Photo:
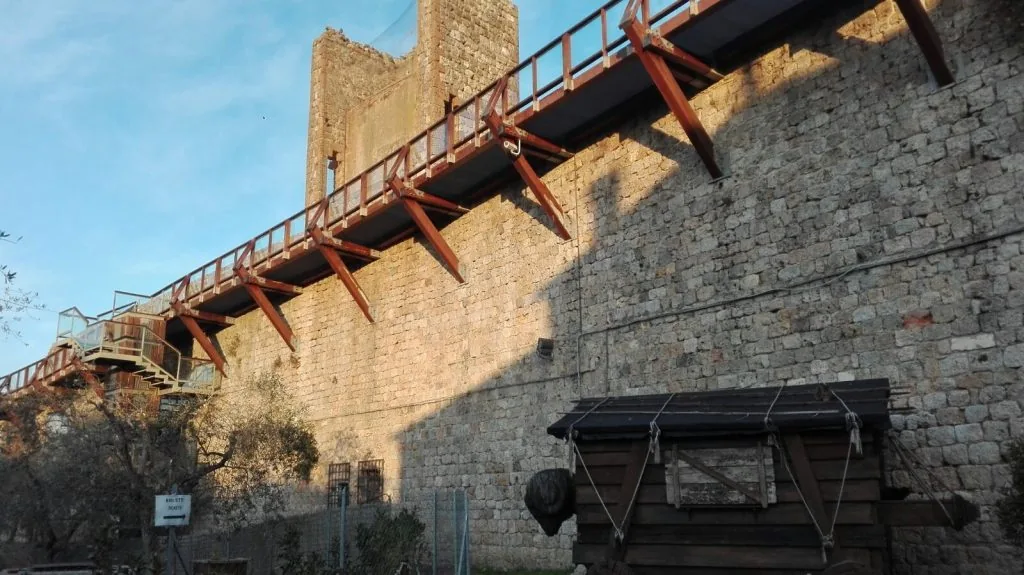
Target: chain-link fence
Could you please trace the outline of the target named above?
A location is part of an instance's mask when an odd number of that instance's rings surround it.
[[[210,533],[178,535],[170,557],[174,559],[173,567],[163,572],[179,575],[229,574],[234,575],[307,575],[322,574],[389,575],[397,574],[469,575],[471,556],[469,542],[471,538],[470,501],[465,490],[446,490],[428,491],[418,498],[405,498],[399,502],[381,501],[360,503],[350,500],[348,489],[343,487],[334,494],[338,501],[325,502],[322,509],[242,529],[232,533]]]

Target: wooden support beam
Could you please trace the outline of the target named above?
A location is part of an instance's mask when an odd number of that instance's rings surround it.
[[[225,360],[211,340],[198,324],[195,317],[188,315],[183,315],[179,314],[183,324],[214,364],[223,377],[227,377]]]
[[[697,57],[683,50],[667,39],[649,30],[643,35],[643,45],[645,50],[656,53],[671,63],[681,67],[692,75],[715,83],[725,77]]]
[[[175,314],[180,317],[190,317],[197,320],[217,325],[221,327],[228,327],[235,324],[235,319],[224,315],[198,310],[193,308],[182,302],[172,302],[172,308]]]
[[[894,526],[950,526],[959,531],[980,517],[980,512],[978,506],[955,494],[953,499],[942,500],[941,505],[933,501],[878,501],[878,522],[883,525]]]
[[[253,280],[256,276],[247,271],[244,266],[238,266],[234,270],[243,283],[243,287],[269,320],[291,351],[296,351],[296,340],[291,328],[270,301],[259,284]]]
[[[620,561],[625,557],[631,521],[637,507],[634,501],[634,495],[646,469],[646,463],[650,446],[647,440],[633,440],[627,464],[620,487],[617,503],[611,513],[611,517],[620,525],[623,536],[622,541],[617,541],[613,527],[608,545],[607,558]]]
[[[445,199],[412,187],[402,180],[396,177],[388,181],[388,186],[400,197],[407,197],[414,200],[423,205],[424,208],[429,209],[456,216],[462,215],[469,212],[469,209]]]
[[[301,287],[270,279],[264,278],[256,274],[251,273],[243,267],[235,268],[235,271],[241,281],[246,284],[252,284],[264,290],[291,296],[299,295],[303,292]]]
[[[551,219],[556,229],[557,235],[564,240],[571,239],[567,220],[559,202],[523,155],[517,155],[512,162],[514,168],[533,193],[544,211]]]
[[[336,251],[324,245],[320,245],[318,248],[330,267],[346,288],[367,319],[373,324],[374,320],[370,307],[369,301],[352,274]]]
[[[351,272],[342,259],[339,252],[348,253],[335,247],[327,238],[337,242],[341,241],[333,238],[318,228],[312,228],[310,232],[320,252],[336,275],[340,279],[367,319],[373,324],[374,320],[368,299]],[[376,253],[376,250],[357,246],[363,250]],[[356,246],[347,242],[341,242],[350,246]]]
[[[910,30],[922,51],[929,66],[939,86],[946,86],[955,82],[955,78],[946,61],[941,41],[928,14],[920,0],[894,0],[907,23]]]
[[[647,31],[634,17],[623,22],[621,26],[645,69],[670,109],[677,119],[701,159],[714,179],[724,176],[715,158],[713,145],[710,138],[672,73],[664,58],[652,50],[647,50],[644,45],[644,38]]]
[[[315,243],[319,246],[325,246],[349,256],[367,261],[374,261],[380,258],[381,251],[336,238],[324,232],[319,228],[315,228],[310,231]]]
[[[795,476],[790,478],[793,482],[797,484],[806,497],[806,502],[817,523],[822,529],[831,524],[830,518],[826,513],[817,477],[815,475],[802,438],[798,433],[790,433],[781,437],[785,447],[784,457],[788,456],[790,463],[790,468]],[[840,550],[839,542],[836,541],[831,552],[835,553]]]
[[[512,139],[518,140],[524,146],[524,151],[531,150],[535,152],[539,152],[539,155],[554,162],[560,162],[564,160],[572,158],[573,154],[566,149],[554,143],[514,125],[504,122],[499,122],[497,136],[507,140]]]
[[[533,193],[539,204],[552,221],[558,234],[562,239],[567,240],[571,238],[564,213],[559,203],[549,189],[519,150],[515,149],[513,145],[506,145],[505,150],[512,159],[513,167]],[[502,123],[496,112],[492,110],[484,120],[495,137],[502,138]],[[506,138],[505,143],[509,144]]]
[[[450,273],[461,283],[465,282],[461,267],[458,259],[427,215],[420,204],[409,197],[401,197],[400,201],[420,231],[445,263]]]

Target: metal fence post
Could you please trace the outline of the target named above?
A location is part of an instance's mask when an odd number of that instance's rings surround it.
[[[468,490],[463,490],[464,500],[464,513],[465,529],[464,533],[465,537],[465,555],[466,575],[470,575],[471,571],[470,552],[470,544],[471,540],[469,526],[470,517],[469,512],[469,501]]]
[[[339,567],[343,572],[346,567],[346,522],[348,498],[348,485],[341,485],[339,491],[339,505],[340,511],[339,524]]]
[[[437,491],[436,488],[433,492],[433,525],[432,548],[432,575],[437,575],[438,567],[438,512]]]
[[[458,573],[459,559],[459,547],[458,534],[457,491],[453,489],[452,494],[452,517],[453,537],[452,541],[453,545],[453,566],[456,570],[456,575],[461,575]]]

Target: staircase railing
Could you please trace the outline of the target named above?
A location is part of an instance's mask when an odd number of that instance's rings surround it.
[[[72,338],[86,361],[105,355],[110,359],[133,359],[142,366],[165,379],[167,384],[180,388],[213,390],[219,381],[213,361],[183,356],[179,350],[158,335],[147,326],[119,321],[107,320],[93,324]]]
[[[76,355],[73,350],[66,348],[57,348],[44,358],[4,376],[0,376],[0,395],[12,394],[31,385],[35,381],[40,380],[45,381],[47,378],[71,367]]]
[[[64,334],[63,342],[71,345],[57,348],[43,359],[6,375],[0,377],[0,395],[12,394],[39,381],[44,382],[70,371],[76,359],[88,362],[103,360],[132,362],[160,379],[171,389],[166,391],[190,391],[200,393],[214,392],[219,383],[219,375],[212,361],[184,356],[181,352],[147,326],[134,323],[108,320],[94,322],[75,334]]]

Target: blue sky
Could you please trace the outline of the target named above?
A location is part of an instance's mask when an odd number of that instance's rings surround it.
[[[329,24],[358,41],[369,42],[385,31],[400,32],[403,26],[390,26],[411,0],[380,0],[370,3],[353,0],[4,0],[0,31],[0,229],[24,238],[16,245],[0,241],[0,261],[17,271],[17,287],[38,292],[39,310],[31,310],[17,325],[21,338],[0,338],[0,375],[43,357],[56,333],[57,312],[73,305],[92,315],[110,308],[115,289],[149,294],[299,210],[303,202],[311,42]],[[600,0],[516,0],[520,13],[520,56],[528,55],[604,3]]]

